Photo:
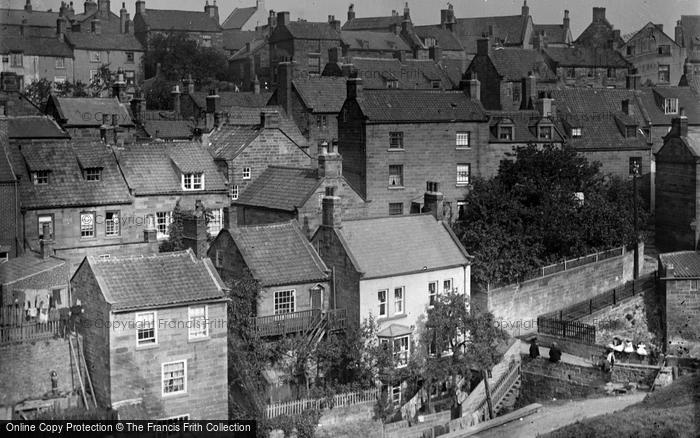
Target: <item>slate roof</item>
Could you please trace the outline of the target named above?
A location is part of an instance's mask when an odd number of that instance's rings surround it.
[[[594,21],[589,24],[574,42],[577,46],[600,47],[607,47],[609,40],[613,39],[613,32],[614,28],[606,18],[600,21]],[[621,36],[613,43],[619,46],[623,45],[624,41]]]
[[[293,85],[306,107],[317,113],[339,113],[345,100],[347,95],[346,84],[346,78],[342,77],[311,77],[293,80]]]
[[[466,121],[479,121],[486,120],[486,115],[480,102],[468,99],[462,91],[421,90],[379,89],[364,89],[357,101],[365,117],[371,122],[443,122]]]
[[[181,178],[181,173],[204,173],[204,190],[186,193],[206,193],[227,191],[224,177],[218,169],[212,156],[201,146],[195,142],[178,142],[176,143],[161,143],[133,144],[125,145],[124,149],[118,151],[118,160],[129,187],[133,190],[136,196],[164,194],[183,194]]]
[[[224,29],[241,29],[253,15],[257,10],[257,6],[252,6],[254,7],[235,8],[229,15],[226,19],[221,26]]]
[[[135,36],[130,34],[112,33],[101,33],[99,36],[92,33],[71,32],[66,34],[66,39],[71,46],[77,49],[82,49],[103,50],[108,51],[112,50],[131,51],[145,51],[145,49]]]
[[[0,285],[6,286],[44,272],[56,269],[63,267],[67,268],[66,261],[55,257],[50,257],[45,259],[39,255],[30,251],[26,253],[22,256],[10,259],[4,263],[0,263]],[[62,283],[68,284],[70,278],[68,269],[65,269],[65,279]],[[57,283],[45,286],[54,286],[61,283],[56,282]]]
[[[258,95],[253,92],[220,92],[217,93],[220,97],[219,104],[223,111],[232,106],[249,107],[261,108],[266,106],[272,96],[272,92],[261,91]],[[206,98],[209,92],[196,92],[190,95],[198,107],[203,110],[206,109]]]
[[[249,184],[234,204],[241,205],[261,207],[292,212],[304,205],[322,182],[318,177],[318,170],[314,168],[303,168],[280,166],[269,166],[259,177]]]
[[[455,267],[469,264],[469,256],[447,225],[437,221],[432,215],[422,214],[351,220],[344,220],[341,228],[335,229],[355,267],[362,273],[364,279],[399,275]]]
[[[226,50],[233,51],[237,51],[245,47],[247,43],[252,42],[256,40],[257,35],[255,31],[229,30],[224,33],[223,45]],[[264,44],[264,40],[259,40],[262,41]]]
[[[71,138],[52,118],[45,116],[19,116],[17,117],[9,117],[8,120],[9,137],[15,139],[34,139]]]
[[[325,22],[292,21],[285,26],[293,38],[298,39],[325,40],[341,40],[341,34],[332,27],[329,23]]]
[[[23,9],[8,9],[4,8],[0,10],[0,25],[13,25],[17,26],[21,25],[23,20],[26,19],[29,26],[44,27],[50,27],[55,29],[56,25],[56,21],[59,15],[58,12],[36,11],[27,12]]]
[[[145,256],[119,258],[115,257],[104,260],[91,256],[86,257],[82,264],[87,263],[92,271],[106,302],[110,304],[113,312],[121,312],[168,307],[193,303],[205,303],[225,300],[227,289],[209,259],[197,259],[189,248],[185,251]]]
[[[425,25],[423,26],[413,26],[414,31],[423,41],[429,37],[435,39],[438,45],[442,50],[455,51],[465,51],[459,40],[454,33],[446,29],[444,29],[439,25]]]
[[[38,116],[43,115],[43,111],[31,101],[23,94],[19,92],[14,92],[0,91],[0,102],[5,102],[5,107],[6,115],[11,116],[30,116],[34,115]]]
[[[399,336],[404,336],[412,334],[413,330],[409,327],[403,325],[397,324],[391,324],[391,325],[382,330],[377,333],[377,337],[382,338],[393,338]]]
[[[489,143],[514,143],[543,142],[543,140],[538,138],[537,131],[537,123],[543,119],[537,110],[521,110],[517,111],[488,111],[490,117],[489,121],[490,135]],[[500,123],[508,123],[511,122],[514,129],[512,140],[503,140],[498,138],[498,128]],[[555,127],[551,142],[558,143],[565,142],[563,126],[555,120],[552,125]]]
[[[24,38],[4,35],[0,40],[0,53],[5,54],[19,51],[26,55],[37,56],[56,57],[73,58],[73,53],[68,44],[55,38]]]
[[[582,136],[578,138],[569,138],[569,144],[575,149],[598,150],[650,150],[651,146],[639,130],[647,125],[647,117],[638,99],[638,92],[634,90],[622,89],[609,89],[569,88],[571,89],[553,90],[552,95],[559,115],[568,131],[573,127],[582,128]],[[623,134],[624,124],[633,122],[638,126],[634,137],[627,137]],[[629,100],[632,113],[630,117],[622,112],[622,100]]]
[[[150,138],[168,140],[191,140],[193,136],[193,129],[196,127],[193,121],[177,117],[172,112],[166,111],[151,110],[146,112],[144,120],[142,123],[143,133]]]
[[[22,207],[32,209],[58,207],[126,204],[132,202],[127,185],[122,176],[114,156],[109,148],[100,142],[76,142],[54,141],[50,143],[33,143],[10,147],[10,155],[13,168],[20,180],[19,188]],[[80,165],[80,162],[99,161],[103,166],[100,181],[85,181]],[[33,185],[30,172],[36,170],[50,170],[49,185]]]
[[[536,35],[544,35],[548,44],[567,44],[567,30],[563,24],[533,24],[533,31],[530,39],[530,43],[533,44]]]
[[[700,94],[689,87],[663,86],[658,87],[646,88],[641,91],[641,101],[649,115],[651,120],[654,125],[670,125],[673,118],[678,116],[678,114],[665,114],[663,108],[665,98],[678,98],[678,107],[684,109],[690,125],[700,125]]]
[[[194,11],[145,9],[147,13],[143,15],[144,20],[151,30],[180,30],[206,32],[220,32],[221,28],[218,23],[205,12]]]
[[[403,20],[403,15],[398,15],[394,16],[368,17],[356,18],[346,22],[342,27],[342,31],[349,30],[347,31],[358,30],[388,30],[395,24],[401,25]]]
[[[250,52],[246,46],[246,42],[243,42],[243,46],[238,49],[238,51],[233,54],[229,57],[229,61],[243,60],[248,59],[250,55],[259,52],[260,50],[264,50],[267,46],[267,41],[263,39],[255,39],[250,41]]]
[[[119,114],[119,126],[133,126],[134,124],[125,105],[120,103],[118,99],[114,98],[102,98],[60,97],[52,96],[51,99],[59,112],[59,122],[63,123],[65,119],[65,126],[100,126],[102,123],[102,114]]]
[[[343,30],[341,33],[342,44],[352,50],[381,51],[409,51],[412,49],[400,37],[392,32],[362,31],[351,31]]]
[[[242,226],[228,230],[253,276],[263,286],[269,286],[304,283],[329,280],[328,269],[300,228],[296,220],[288,222],[255,226]]]
[[[616,68],[625,68],[632,65],[625,60],[620,53],[612,49],[585,47],[549,47],[544,50],[545,56],[559,66],[563,67]]]
[[[261,114],[262,110],[269,111],[277,111],[280,115],[280,123],[279,127],[282,132],[299,146],[304,146],[309,142],[301,133],[295,121],[289,117],[281,106],[271,105],[264,108],[238,107],[234,106],[229,108],[229,113],[224,126],[221,130],[226,130],[226,126],[259,126],[261,122]]]
[[[691,53],[691,47],[700,47],[700,15],[681,15],[680,19],[683,30],[683,34],[684,46],[687,50],[688,56],[697,61],[698,59],[694,57],[694,53]]]
[[[551,81],[556,79],[556,74],[549,68],[541,52],[537,50],[516,48],[500,48],[494,50],[489,53],[489,57],[499,74],[509,81],[519,81],[528,76],[528,72],[533,72],[541,81]]]
[[[673,276],[675,278],[700,278],[700,253],[693,251],[681,251],[677,252],[674,252],[662,254],[658,254],[662,264],[666,267],[670,264],[672,264],[674,269]]]

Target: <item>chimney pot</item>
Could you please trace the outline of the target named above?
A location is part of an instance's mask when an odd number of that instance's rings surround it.
[[[423,212],[431,212],[434,217],[438,220],[442,220],[444,212],[444,195],[439,190],[439,182],[429,181],[426,184],[426,191],[424,195],[424,205]]]
[[[41,257],[45,259],[49,258],[53,253],[53,237],[50,231],[50,223],[42,223],[42,238],[40,241],[40,249]]]
[[[347,87],[347,99],[356,98],[361,95],[363,86],[363,82],[361,78],[348,78],[346,83]]]

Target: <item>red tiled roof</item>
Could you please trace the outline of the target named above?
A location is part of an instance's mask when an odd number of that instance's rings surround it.
[[[67,268],[66,261],[55,257],[44,258],[39,255],[32,252],[29,252],[24,255],[19,257],[13,258],[4,263],[0,263],[0,285],[6,286],[18,281],[31,277],[40,273],[56,269]],[[49,285],[43,285],[46,287],[56,286],[60,284],[67,284],[70,279],[68,269],[64,269],[64,281]]]
[[[314,168],[301,168],[278,166],[269,166],[264,172],[249,185],[245,189],[235,204],[268,208],[277,210],[292,211],[304,205],[321,183],[318,177],[318,170]]]
[[[90,255],[82,262],[88,264],[95,277],[106,302],[111,304],[112,310],[118,312],[146,309],[156,309],[161,307],[194,303],[202,303],[226,300],[226,288],[209,259],[197,259],[189,248],[185,251],[159,254],[150,256],[139,256],[101,260]]]
[[[300,228],[296,220],[282,223],[254,226],[242,226],[228,230],[242,255],[254,278],[260,282],[262,286],[267,286],[304,283],[328,280],[328,269],[314,249]]]
[[[342,27],[342,31],[349,30],[387,30],[396,24],[401,25],[403,20],[403,15],[397,15],[393,16],[369,17],[355,18],[345,23]]]
[[[11,52],[20,51],[26,55],[38,56],[55,57],[73,58],[73,53],[69,45],[65,42],[61,41],[56,38],[29,38],[15,37],[4,35],[0,40],[0,53],[7,54]]]
[[[344,45],[351,50],[382,51],[411,51],[410,47],[397,35],[392,32],[362,31],[353,31],[343,30],[340,35]]]
[[[257,7],[253,6],[254,7],[235,8],[222,24],[222,29],[241,29],[253,15],[257,11]]]
[[[224,37],[223,44],[225,49],[231,51],[237,51],[245,47],[247,43],[251,43],[256,40],[257,35],[255,31],[228,30],[224,33]],[[260,41],[264,43],[261,39]]]
[[[42,139],[71,138],[52,118],[45,116],[20,116],[18,117],[9,117],[8,123],[9,127],[9,137],[15,139]]]
[[[285,26],[293,38],[301,39],[324,40],[341,40],[341,34],[332,27],[329,23],[325,22],[292,21]]]
[[[528,72],[532,72],[537,76],[539,80],[548,81],[556,79],[555,73],[550,69],[541,53],[536,50],[516,48],[498,48],[489,53],[489,57],[496,68],[499,74],[509,81],[519,81],[528,76]]]
[[[442,50],[455,51],[465,51],[459,40],[454,33],[446,29],[444,29],[439,25],[426,25],[424,26],[414,26],[414,32],[423,40],[429,37],[434,38]]]
[[[309,77],[310,78],[296,79],[293,82],[293,86],[299,94],[306,107],[316,113],[339,113],[345,100],[347,94],[346,85],[346,78],[340,77],[319,77],[315,78]]]
[[[220,32],[221,28],[217,22],[205,12],[195,11],[171,10],[167,10],[147,9],[143,16],[145,23],[149,26],[150,30],[179,30],[209,32]]]
[[[486,120],[486,115],[482,106],[478,101],[471,100],[460,91],[421,90],[379,89],[364,89],[357,100],[364,115],[371,122],[445,122]]]
[[[549,47],[544,50],[544,54],[552,61],[559,66],[566,67],[613,68],[625,68],[631,64],[625,60],[620,53],[612,49],[585,47]]]
[[[700,278],[700,253],[693,251],[681,251],[669,253],[660,254],[659,259],[666,269],[669,265],[673,265],[673,277],[678,278]]]
[[[35,143],[18,146],[10,146],[11,163],[16,174],[21,177],[19,187],[22,207],[32,209],[57,207],[126,204],[132,201],[127,185],[122,176],[114,156],[109,148],[101,142],[77,142],[56,141],[49,143]],[[98,161],[103,164],[100,181],[85,181],[79,160]],[[30,173],[36,170],[50,170],[49,185],[34,185]]]
[[[77,49],[82,49],[128,51],[145,51],[145,49],[135,36],[130,34],[104,33],[97,35],[93,33],[86,33],[72,32],[66,34],[66,40],[71,46]]]
[[[100,126],[102,123],[102,115],[107,114],[118,114],[119,126],[133,126],[133,122],[125,105],[121,103],[115,98],[100,98],[62,97],[50,96],[54,103],[60,114],[60,118],[65,120],[65,125],[70,126]]]

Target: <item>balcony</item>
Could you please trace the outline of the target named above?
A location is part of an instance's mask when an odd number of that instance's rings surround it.
[[[260,337],[281,336],[310,331],[320,323],[326,324],[326,329],[329,331],[341,330],[345,328],[347,322],[345,309],[336,309],[323,312],[319,309],[312,309],[303,311],[251,318],[251,324]]]

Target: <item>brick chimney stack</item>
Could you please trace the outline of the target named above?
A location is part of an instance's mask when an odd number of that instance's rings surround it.
[[[450,31],[454,31],[455,18],[454,15],[454,9],[452,4],[448,2],[448,9],[441,9],[441,27]]]
[[[356,15],[354,9],[354,4],[350,4],[347,13],[347,21],[351,21],[355,19]]]
[[[347,79],[346,85],[347,93],[347,99],[356,98],[362,94],[363,82],[362,78],[352,77]]]
[[[54,252],[53,245],[53,237],[50,232],[50,223],[42,223],[42,238],[40,241],[40,251],[42,259],[46,259],[52,256]]]
[[[184,88],[183,93],[187,95],[193,95],[195,90],[194,89],[194,81],[192,78],[191,74],[188,74],[187,79],[186,77],[183,81]]]
[[[117,74],[117,80],[114,82],[112,90],[113,96],[118,99],[120,103],[126,103],[126,83],[125,83],[123,71],[119,70]]]
[[[641,75],[638,74],[636,69],[632,68],[628,70],[628,71],[626,79],[626,88],[629,89],[638,89],[640,84],[641,79]]]
[[[333,186],[334,187],[326,187],[325,191],[325,195],[322,200],[322,225],[326,227],[335,228],[340,228],[342,225],[342,209],[341,198],[337,194],[337,187]]]
[[[529,15],[529,7],[527,4],[527,0],[524,0],[523,5],[521,9],[521,15],[524,17],[528,17]]]
[[[679,116],[672,119],[672,125],[671,134],[676,137],[688,137],[688,119],[685,113],[685,108],[680,108],[679,112]]]
[[[278,89],[277,94],[279,103],[284,109],[288,115],[292,115],[292,82],[294,69],[294,65],[290,62],[283,62],[278,64]]]
[[[489,52],[489,39],[487,38],[481,38],[477,40],[477,55],[480,56],[488,56]]]
[[[144,232],[144,243],[152,243],[157,242],[157,231],[155,221],[155,217],[151,214],[146,215],[146,220]]]
[[[217,24],[220,24],[219,14],[217,5],[216,0],[213,0],[213,4],[211,5],[209,4],[209,0],[206,0],[206,2],[204,8],[204,12],[208,14],[209,16],[215,20]]]
[[[31,0],[26,0],[26,5],[25,3],[24,10],[27,12],[32,12],[32,7]]]
[[[139,90],[131,100],[130,105],[134,116],[135,122],[140,124],[144,122],[146,110],[146,102],[143,96],[141,91]]]
[[[122,6],[120,10],[120,31],[123,35],[124,34],[128,32],[127,23],[129,19],[128,20],[128,15],[127,11],[125,7],[125,2],[122,2]]]
[[[84,12],[86,15],[91,13],[97,11],[98,7],[97,3],[91,0],[88,0],[84,2]]]
[[[260,124],[263,129],[276,129],[280,127],[280,115],[278,111],[274,110],[264,109],[260,114],[261,120]]]
[[[278,12],[277,15],[276,26],[285,26],[289,24],[290,22],[290,13],[287,11],[281,11],[283,12]]]
[[[444,212],[444,195],[439,190],[439,183],[437,182],[428,181],[426,184],[426,191],[424,195],[424,203],[423,212],[430,212],[438,220],[442,220]]]
[[[682,47],[684,47],[683,28],[681,22],[681,20],[677,20],[676,25],[674,31],[674,39],[677,44]]]
[[[593,7],[593,13],[592,18],[593,22],[600,22],[606,20],[606,8],[602,7]]]
[[[137,0],[135,4],[135,16],[142,15],[146,15],[145,0]]]
[[[533,107],[537,98],[537,93],[536,86],[537,80],[532,71],[529,71],[527,77],[523,79],[523,83],[522,102],[521,109],[529,109]]]
[[[207,256],[208,245],[208,235],[206,222],[205,209],[201,201],[197,201],[196,208],[194,212],[183,213],[182,217],[183,223],[183,243],[186,247],[191,249],[198,258],[203,258]]]
[[[181,94],[179,85],[174,85],[171,94],[173,105],[173,112],[176,117],[179,117],[181,114]]]
[[[564,12],[563,25],[564,29],[569,29],[570,27],[570,23],[569,10],[565,10]]]
[[[328,178],[340,178],[342,175],[342,158],[337,149],[338,147],[338,143],[335,139],[329,143],[324,142],[321,146],[321,150],[318,156],[318,175],[319,179]]]

